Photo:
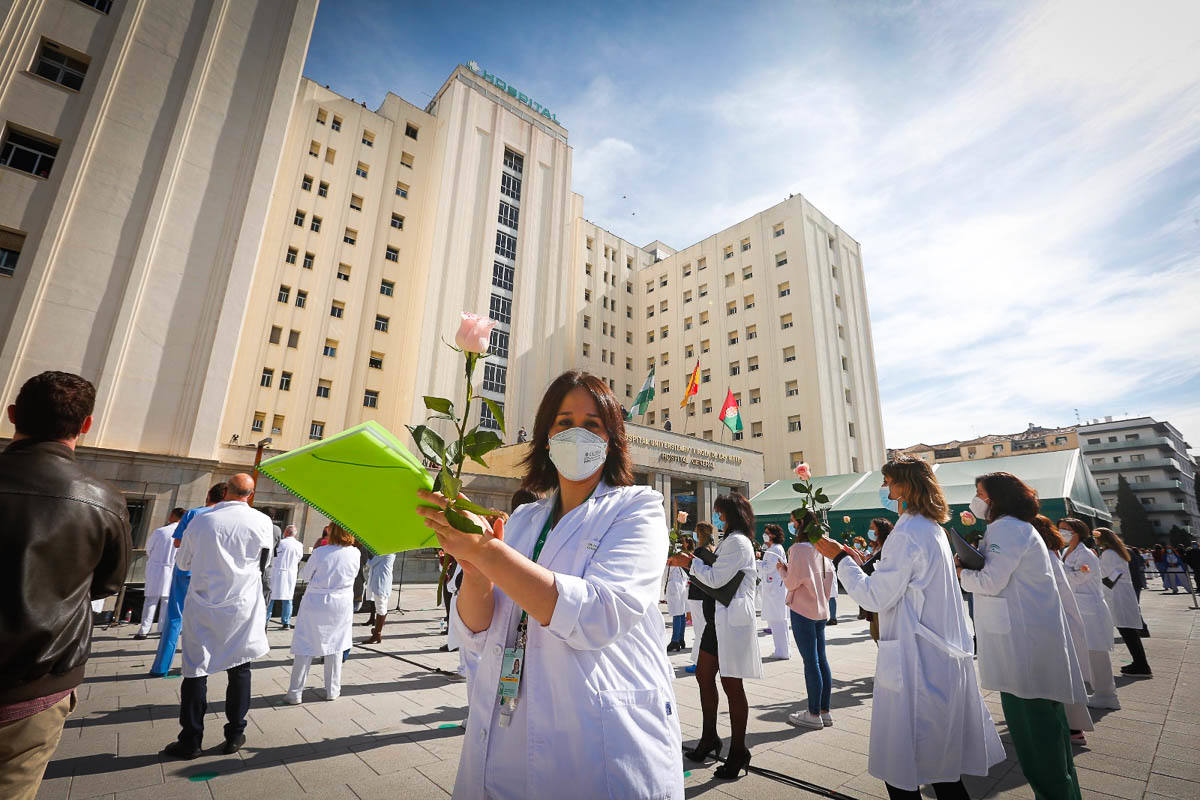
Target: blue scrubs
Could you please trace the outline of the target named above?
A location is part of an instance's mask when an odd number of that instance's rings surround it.
[[[170,671],[177,647],[182,625],[182,612],[190,581],[191,572],[174,567],[167,607],[167,617],[162,626],[156,657],[150,671],[150,677],[163,677]],[[187,511],[177,526],[173,534],[173,539],[180,540],[188,524],[200,513],[207,511],[209,507],[199,507]]]

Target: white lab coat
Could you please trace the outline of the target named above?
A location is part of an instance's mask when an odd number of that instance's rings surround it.
[[[984,688],[1006,692],[1024,699],[1048,699],[1066,704],[1087,702],[1087,693],[1055,579],[1049,553],[1039,533],[1028,523],[1006,515],[988,524],[982,545],[986,560],[981,570],[963,570],[960,581],[964,590],[974,593],[974,618],[979,654],[981,683]]]
[[[360,569],[360,553],[355,547],[329,544],[314,549],[304,567],[303,574],[307,584],[298,612],[291,650],[294,655],[317,656],[341,653],[352,645],[351,630],[354,602],[353,585]]]
[[[761,678],[763,674],[756,624],[757,571],[753,545],[748,536],[732,532],[725,535],[716,549],[716,559],[710,567],[698,559],[692,560],[690,568],[692,579],[711,588],[719,588],[728,582],[739,570],[745,574],[728,606],[716,602],[714,620],[717,635],[719,671],[723,678]]]
[[[190,678],[218,673],[260,657],[269,651],[265,628],[265,608],[259,568],[261,551],[272,546],[271,520],[267,515],[252,508],[242,501],[232,500],[219,503],[192,518],[177,554],[177,568],[192,572],[182,615],[183,676]]]
[[[685,615],[687,611],[688,577],[686,570],[680,567],[671,566],[667,568],[666,598],[669,616]]]
[[[973,647],[947,537],[941,526],[926,517],[904,513],[885,542],[874,573],[868,577],[849,556],[839,561],[837,574],[849,596],[864,609],[878,613],[880,635],[874,686],[868,769],[870,774],[899,788],[916,791],[922,784],[958,781],[962,775],[986,775],[991,766],[1005,759],[1004,749],[979,688],[972,659]]]
[[[452,620],[457,614],[458,577],[462,574],[462,566],[456,563],[455,567],[448,576],[445,589],[449,596],[449,615]],[[460,646],[455,626],[450,625],[447,631],[447,649],[452,652],[459,650]],[[466,675],[465,670],[460,663],[459,673]]]
[[[780,563],[787,565],[786,553],[781,545],[773,544],[763,553],[762,564],[763,581],[762,586],[763,600],[762,604],[763,616],[770,626],[787,626],[789,619],[788,608],[786,602],[787,592],[782,576],[775,567]]]
[[[145,572],[145,597],[149,599],[165,597],[169,594],[172,574],[176,559],[177,552],[172,535],[178,523],[170,523],[151,532],[146,544],[147,558]]]
[[[579,798],[683,798],[682,740],[672,682],[674,675],[662,645],[662,618],[658,603],[668,544],[662,495],[642,486],[611,487],[601,482],[589,500],[563,517],[547,539],[538,563],[554,572],[558,598],[548,626],[530,618],[519,702],[510,728],[500,728],[496,697],[504,651],[520,610],[504,592],[495,589],[492,623],[477,634],[466,628],[457,612],[450,617],[464,652],[462,662],[467,672],[469,710],[454,792],[455,798],[523,798],[557,787]],[[505,543],[528,557],[556,501],[553,495],[515,510],[505,526]],[[490,755],[502,751],[514,757],[506,764],[489,762]],[[513,776],[503,784],[496,775]]]
[[[1074,648],[1083,678],[1088,683],[1092,683],[1089,649],[1086,638],[1086,625],[1068,578],[1061,559],[1054,553],[1050,553],[1050,559],[1060,597],[1067,620],[1070,637],[1070,643]]]
[[[1110,651],[1113,647],[1113,623],[1101,580],[1100,558],[1091,550],[1080,542],[1069,554],[1064,556],[1062,563],[1084,620],[1086,644],[1089,651]]]
[[[270,580],[270,593],[273,600],[290,601],[294,598],[299,565],[303,557],[304,546],[293,536],[282,538],[277,546],[278,552],[272,564]]]
[[[1114,623],[1117,628],[1128,628],[1138,630],[1142,628],[1143,622],[1139,604],[1129,571],[1128,564],[1115,550],[1105,549],[1100,557],[1100,571],[1103,577],[1115,582],[1112,588],[1105,587],[1105,596],[1112,613]]]
[[[395,553],[373,556],[368,562],[368,574],[365,597],[374,600],[377,614],[386,614],[389,606],[393,583],[393,573]]]

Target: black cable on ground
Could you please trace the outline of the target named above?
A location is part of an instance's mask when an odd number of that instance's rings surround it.
[[[858,800],[860,799],[809,782],[802,779],[772,770],[749,765],[746,769],[750,772],[765,778],[833,800]],[[713,757],[722,764],[727,760],[719,757]],[[689,749],[684,747],[685,752]]]
[[[425,670],[429,672],[444,675],[456,679],[461,679],[462,676],[455,672],[423,664],[393,653],[384,651],[363,645],[358,643],[355,647],[360,647],[365,650],[386,656]]]

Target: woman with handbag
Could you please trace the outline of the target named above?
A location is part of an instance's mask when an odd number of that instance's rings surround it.
[[[699,584],[713,595],[712,616],[708,616],[709,606],[705,607],[705,622],[696,674],[702,704],[703,726],[701,738],[687,755],[690,760],[701,762],[712,752],[719,757],[722,747],[716,725],[719,698],[716,685],[716,674],[721,673],[721,684],[729,704],[731,735],[730,749],[724,765],[714,772],[715,778],[735,779],[750,765],[750,753],[744,742],[749,708],[742,682],[744,678],[761,678],[763,674],[756,629],[756,562],[750,532],[754,530],[754,515],[748,500],[740,494],[719,495],[714,504],[713,521],[716,529],[727,531],[717,548],[712,564],[702,562],[699,552],[694,556],[679,554],[668,561],[673,565],[689,567],[693,584]]]

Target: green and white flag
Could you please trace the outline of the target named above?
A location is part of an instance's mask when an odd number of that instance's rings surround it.
[[[654,381],[654,369],[652,366],[642,388],[636,396],[634,403],[627,416],[627,420],[632,421],[635,415],[644,415],[647,411],[649,405],[655,394]]]

